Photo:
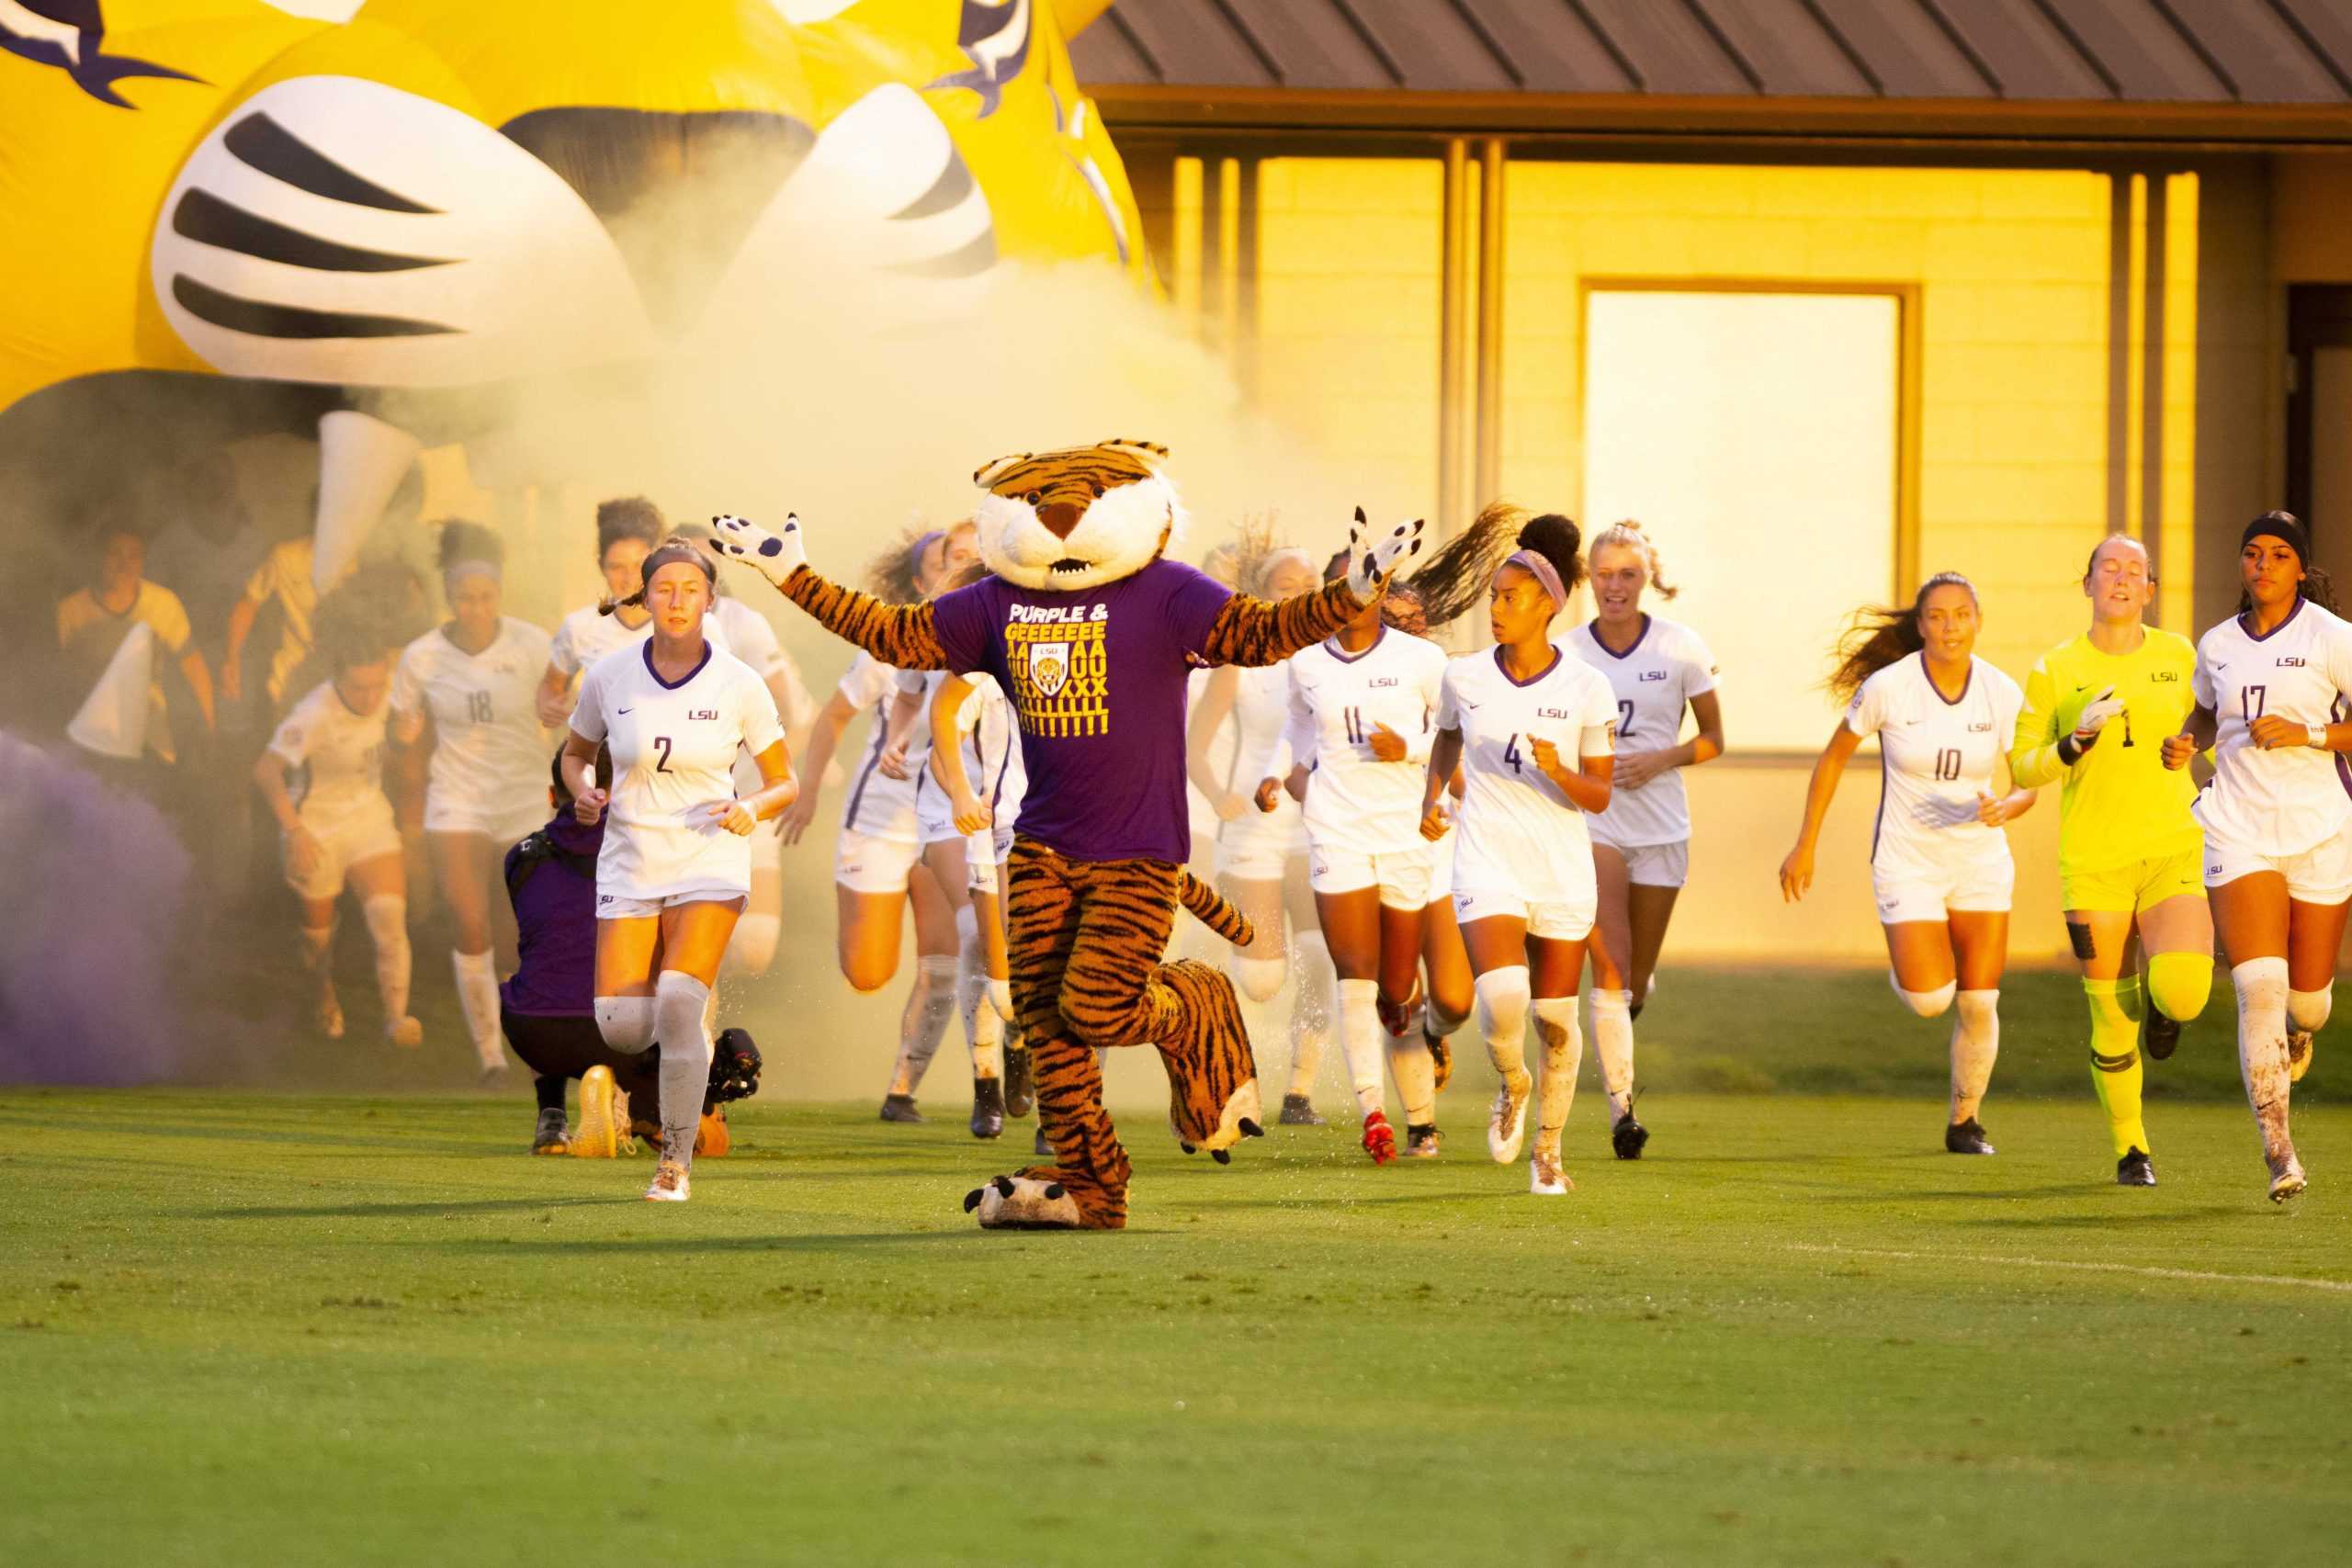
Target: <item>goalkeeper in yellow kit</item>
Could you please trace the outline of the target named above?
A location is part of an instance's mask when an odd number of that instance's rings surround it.
[[[2090,630],[2046,654],[2029,674],[2009,761],[2017,785],[2032,788],[2062,778],[2061,875],[2066,924],[2090,1007],[2092,1078],[2110,1126],[2120,1185],[2155,1185],[2142,1110],[2142,1051],[2159,1061],[2172,1055],[2182,1024],[2203,1010],[2212,986],[2213,928],[2201,877],[2202,832],[2188,810],[2196,789],[2186,771],[2166,771],[2160,750],[2196,704],[2190,689],[2197,651],[2189,639],[2143,624],[2156,585],[2144,546],[2126,536],[2110,536],[2093,550],[2082,584],[2093,610]]]

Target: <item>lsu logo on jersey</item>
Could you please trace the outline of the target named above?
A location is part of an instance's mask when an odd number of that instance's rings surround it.
[[[1640,682],[1663,682],[1668,679],[1668,671],[1662,670],[1646,670],[1639,672],[1638,679]]]
[[[719,716],[718,710],[706,708],[691,710],[687,716],[690,721],[716,721]]]
[[[1031,682],[1040,695],[1049,697],[1058,694],[1066,682],[1069,671],[1069,646],[1067,642],[1034,643],[1030,649],[1028,667]]]

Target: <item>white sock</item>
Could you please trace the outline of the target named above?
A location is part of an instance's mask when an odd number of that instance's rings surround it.
[[[657,979],[654,1001],[656,1043],[661,1046],[658,1080],[663,1159],[688,1166],[708,1089],[712,1049],[704,1023],[705,1009],[710,996],[709,987],[694,976],[680,971],[663,970]]]
[[[901,1040],[889,1092],[894,1095],[913,1096],[940,1045],[956,1006],[956,984],[958,962],[955,956],[934,954],[919,957],[914,978],[901,1018]]]
[[[464,1018],[484,1069],[503,1067],[505,1062],[500,1030],[500,1001],[492,953],[469,953],[453,950],[452,958],[458,993]]]
[[[594,998],[594,1014],[601,1036],[606,1045],[617,1053],[632,1055],[642,1051],[653,1043],[655,1028],[655,998],[650,997],[598,997]]]
[[[1289,1033],[1293,1055],[1288,1094],[1310,1097],[1320,1062],[1331,1038],[1336,1012],[1334,991],[1337,979],[1320,932],[1294,932],[1292,1007]]]
[[[1423,1032],[1414,1030],[1400,1037],[1392,1037],[1387,1045],[1391,1073],[1396,1081],[1408,1127],[1434,1125],[1435,1065]]]
[[[377,980],[386,1020],[396,1021],[408,1017],[413,953],[405,926],[406,900],[401,896],[381,894],[366,897],[361,908],[374,946]]]
[[[1891,970],[1888,977],[1891,987],[1901,1000],[1919,1017],[1928,1019],[1938,1017],[1949,1008],[1956,992],[1956,982],[1949,982],[1931,991],[1915,992],[1905,989]]]
[[[1368,979],[1341,979],[1337,982],[1340,1040],[1361,1112],[1367,1116],[1384,1109],[1385,1094],[1382,1074],[1381,1030],[1378,1014],[1378,982]]]
[[[1290,973],[1286,962],[1247,959],[1227,945],[1224,962],[1235,989],[1237,1000],[1246,1032],[1255,1050],[1261,1050],[1278,1035],[1277,1012],[1272,1004]],[[1272,970],[1273,990],[1262,998],[1254,993],[1263,986],[1263,970]]]
[[[1999,1048],[1998,989],[1958,991],[1958,1012],[1951,1042],[1951,1122],[1955,1124],[1976,1116],[1988,1086]]]
[[[1229,973],[1238,994],[1248,1000],[1262,1004],[1275,1001],[1290,976],[1290,964],[1283,960],[1251,957],[1236,951],[1229,964]]]
[[[2283,957],[2265,957],[2236,964],[2232,970],[2239,1013],[2239,1049],[2243,1081],[2261,1134],[2266,1158],[2281,1159],[2292,1152],[2289,1114],[2290,1079],[2286,1040],[2286,1013],[2289,993],[2288,964]]]
[[[1612,1125],[1632,1111],[1634,1074],[1634,1041],[1630,990],[1595,988],[1591,994],[1591,1016],[1594,1054],[1608,1098],[1610,1118]]]
[[[1536,1149],[1557,1156],[1562,1132],[1572,1107],[1582,1048],[1576,997],[1534,998],[1532,1010],[1543,1051],[1543,1071],[1539,1081]]]
[[[956,976],[956,1003],[977,1080],[1001,1078],[1003,1071],[1002,1021],[988,998],[989,980],[977,909],[967,903],[956,916],[960,943]]]
[[[763,974],[773,962],[780,938],[781,917],[775,914],[746,913],[738,919],[725,956],[726,967],[734,972],[752,976]]]
[[[2332,986],[2314,991],[2289,990],[2287,1004],[2287,1014],[2293,1031],[2314,1033],[2324,1026],[2332,1012]]]
[[[1491,1062],[1507,1079],[1525,1073],[1525,1034],[1532,994],[1530,974],[1525,964],[1498,967],[1477,976],[1476,983],[1476,1012]]]

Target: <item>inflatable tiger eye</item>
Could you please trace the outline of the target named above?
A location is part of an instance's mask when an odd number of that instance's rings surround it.
[[[0,0],[0,465],[32,478],[0,504],[36,514],[170,510],[130,480],[260,435],[291,432],[318,443],[317,575],[332,578],[361,542],[420,449],[493,431],[503,389],[637,384],[665,363],[791,355],[795,315],[777,279],[814,247],[881,282],[893,313],[966,310],[1004,258],[1095,259],[1143,277],[1136,209],[1116,154],[1072,74],[1064,40],[1108,0],[504,0],[465,6],[440,0]]]

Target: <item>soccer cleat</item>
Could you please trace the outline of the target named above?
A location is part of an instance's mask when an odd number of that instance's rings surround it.
[[[690,1199],[690,1180],[687,1167],[665,1157],[658,1165],[654,1179],[644,1195],[646,1201],[684,1202]]]
[[[329,987],[321,996],[314,1012],[314,1021],[319,1032],[330,1040],[339,1040],[344,1037],[345,1027],[345,1018],[336,993]]]
[[[531,1153],[535,1156],[561,1156],[569,1153],[568,1134],[564,1111],[560,1107],[547,1107],[538,1111]]]
[[[413,1049],[420,1047],[423,1042],[422,1021],[412,1016],[386,1020],[384,1031],[387,1041],[396,1048]]]
[[[1611,1136],[1615,1157],[1622,1160],[1637,1160],[1641,1158],[1649,1135],[1647,1129],[1638,1122],[1630,1109],[1612,1126]]]
[[[1425,1029],[1424,1041],[1431,1058],[1434,1075],[1433,1091],[1443,1091],[1450,1080],[1453,1067],[1449,1037],[1428,1032]]]
[[[1317,1126],[1326,1124],[1326,1120],[1315,1111],[1307,1095],[1285,1094],[1281,1111],[1277,1118],[1279,1124]]]
[[[569,1153],[576,1157],[616,1157],[627,1123],[626,1115],[616,1104],[620,1100],[611,1068],[600,1064],[589,1067],[581,1078],[579,1123],[570,1141]]]
[[[1439,1157],[1442,1139],[1435,1124],[1408,1124],[1404,1156],[1408,1158],[1431,1159]]]
[[[893,1093],[886,1096],[879,1112],[879,1119],[886,1122],[912,1124],[920,1124],[925,1120],[917,1110],[914,1096]]]
[[[1522,1068],[1506,1077],[1498,1089],[1490,1113],[1487,1139],[1491,1157],[1498,1164],[1510,1164],[1518,1157],[1525,1137],[1524,1114],[1533,1086],[1532,1077]]]
[[[1985,1131],[1973,1116],[1947,1127],[1945,1145],[1947,1151],[1953,1154],[1991,1156],[1996,1152],[1989,1141]]]
[[[2271,1176],[2267,1195],[2272,1202],[2279,1203],[2304,1191],[2307,1186],[2306,1173],[2293,1152],[2290,1150],[2282,1158],[2267,1161]]]
[[[1050,1158],[1054,1156],[1055,1151],[1044,1127],[1041,1123],[1035,1130],[1033,1141],[1033,1153],[1037,1156]]]
[[[1530,1190],[1532,1195],[1566,1195],[1575,1185],[1566,1173],[1557,1152],[1539,1149],[1531,1158],[1531,1182]]]
[[[1003,1083],[1004,1110],[1008,1116],[1017,1119],[1028,1117],[1035,1107],[1035,1089],[1031,1054],[1025,1043],[1017,1045],[1008,1041],[1005,1051],[1005,1074]]]
[[[714,1107],[700,1117],[693,1147],[694,1156],[724,1156],[731,1149],[731,1135],[724,1108],[721,1104]]]
[[[2157,1183],[2150,1156],[2146,1152],[2133,1146],[2118,1162],[2116,1179],[2118,1185],[2154,1188]]]
[[[1006,1109],[1001,1080],[994,1078],[975,1078],[973,1105],[969,1124],[970,1132],[976,1139],[992,1139],[1002,1135]]]
[[[2152,1005],[2146,1009],[2143,1022],[2141,1050],[2148,1059],[2157,1061],[2166,1060],[2175,1053],[2183,1026]]]
[[[2288,1037],[2289,1067],[2290,1084],[2301,1081],[2311,1064],[2314,1052],[2313,1032],[2306,1031],[2291,1031]]]
[[[505,1082],[508,1071],[507,1064],[503,1060],[484,1064],[481,1070],[479,1081],[485,1086],[496,1086]]]
[[[1375,1110],[1365,1115],[1363,1124],[1362,1145],[1377,1167],[1396,1161],[1396,1150],[1395,1133],[1384,1111]]]
[[[708,1100],[718,1104],[756,1095],[764,1060],[750,1032],[739,1027],[731,1027],[720,1032],[714,1043],[707,1094]]]

